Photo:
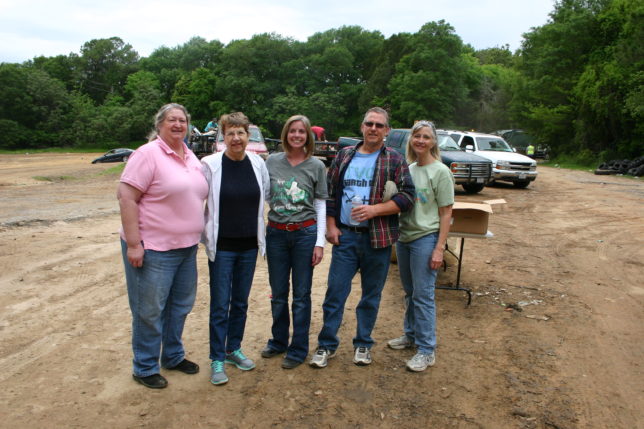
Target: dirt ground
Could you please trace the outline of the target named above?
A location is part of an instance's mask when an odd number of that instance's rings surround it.
[[[270,303],[265,259],[258,260],[243,350],[258,363],[254,371],[229,370],[229,383],[221,387],[209,384],[207,263],[203,250],[199,250],[199,289],[195,307],[187,322],[184,337],[188,357],[202,365],[198,376],[164,371],[171,385],[157,392],[140,386],[131,379],[130,318],[118,241],[119,214],[115,196],[118,174],[100,174],[115,164],[91,165],[94,154],[34,154],[0,156],[0,428],[272,428],[633,428],[644,426],[644,181],[542,167],[537,181],[524,191],[501,185],[486,188],[480,195],[468,196],[457,190],[457,201],[479,201],[504,197],[508,204],[496,209],[490,220],[491,240],[466,240],[462,283],[473,290],[473,302],[468,308],[462,292],[437,290],[439,346],[436,365],[423,373],[409,373],[403,364],[414,352],[388,350],[386,340],[402,334],[403,299],[396,265],[392,265],[374,332],[373,365],[358,368],[351,361],[359,283],[355,283],[340,333],[342,345],[326,369],[316,370],[304,365],[290,371],[280,369],[280,358],[264,360],[258,355],[270,334]],[[321,310],[331,249],[327,246],[324,262],[315,271],[311,339],[313,348],[321,325]],[[455,282],[455,270],[452,266],[438,278],[442,284]]]

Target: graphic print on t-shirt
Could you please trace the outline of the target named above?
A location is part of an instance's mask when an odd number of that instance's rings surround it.
[[[350,225],[351,199],[357,195],[362,199],[363,204],[369,204],[370,195],[376,163],[379,153],[376,152],[371,154],[365,154],[357,153],[348,166],[344,176],[341,212],[341,222],[345,225]],[[364,221],[358,226],[365,227],[368,225],[368,221]]]
[[[430,198],[431,197],[429,197],[432,193],[430,188],[418,188],[417,186],[416,191],[416,201],[422,204],[426,204],[429,202]]]
[[[302,211],[305,203],[309,197],[309,192],[299,187],[295,177],[292,177],[287,180],[277,179],[271,193],[271,201],[273,210],[281,215],[290,215]]]

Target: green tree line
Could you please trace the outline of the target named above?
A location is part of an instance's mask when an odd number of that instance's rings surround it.
[[[417,119],[432,119],[439,127],[488,131],[520,127],[556,153],[598,158],[639,156],[644,152],[644,4],[639,0],[560,0],[555,4],[547,23],[524,34],[521,48],[511,53],[508,45],[479,50],[465,44],[448,22],[426,22],[416,33],[399,33],[386,38],[378,31],[368,31],[358,26],[346,26],[314,34],[303,43],[274,33],[257,34],[248,40],[235,40],[226,45],[196,37],[177,47],[160,47],[144,58],[119,37],[91,40],[82,46],[79,53],[49,57],[36,57],[21,64],[0,63],[0,149],[57,147],[114,147],[144,141],[151,127],[153,115],[162,104],[172,101],[186,105],[192,116],[192,122],[202,129],[209,120],[231,111],[242,111],[269,136],[277,137],[285,120],[294,113],[306,114],[314,123],[326,127],[328,137],[357,135],[362,113],[370,106],[379,105],[389,109],[393,126],[409,126]]]

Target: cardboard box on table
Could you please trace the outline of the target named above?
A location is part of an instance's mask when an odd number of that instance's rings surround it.
[[[490,204],[455,202],[452,209],[452,216],[450,232],[454,232],[476,234],[486,234],[488,229],[489,215],[493,212]]]

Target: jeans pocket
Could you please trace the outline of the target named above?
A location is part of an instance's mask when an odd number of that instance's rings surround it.
[[[308,236],[317,236],[317,224],[315,224],[301,229],[302,233]]]

